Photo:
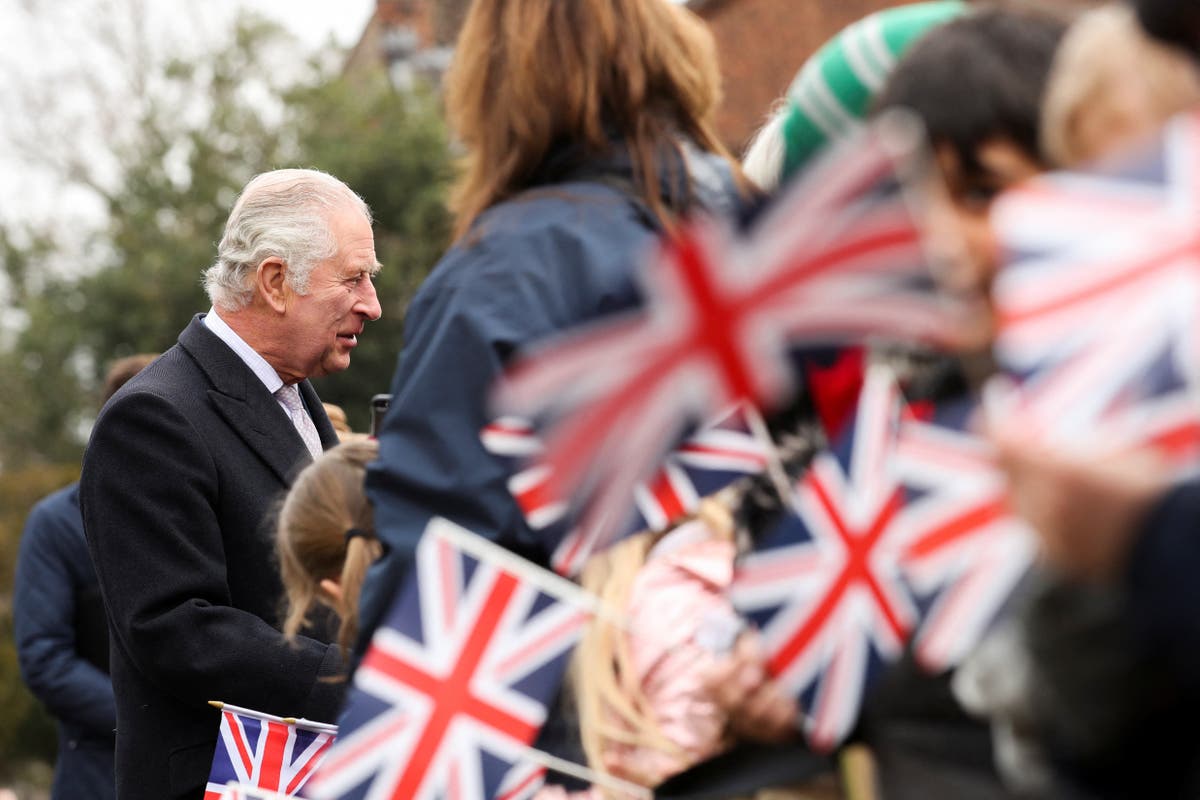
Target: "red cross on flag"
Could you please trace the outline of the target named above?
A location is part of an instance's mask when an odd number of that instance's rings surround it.
[[[526,353],[505,376],[497,390],[497,410],[530,419],[552,419],[543,432],[543,496],[577,506],[583,556],[625,532],[622,524],[638,484],[646,480],[686,428],[741,402],[769,410],[783,402],[797,384],[792,349],[821,343],[857,341],[872,337],[909,341],[946,342],[956,329],[950,310],[935,292],[917,223],[897,174],[915,155],[919,134],[892,118],[848,142],[784,192],[745,235],[720,220],[692,221],[657,250],[643,274],[647,303],[641,311],[578,330]]]

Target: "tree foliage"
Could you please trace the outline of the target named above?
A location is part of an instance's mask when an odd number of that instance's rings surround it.
[[[77,466],[58,467],[41,467],[6,473],[0,484],[0,704],[5,710],[6,725],[0,726],[0,754],[6,754],[11,761],[0,755],[0,783],[8,783],[17,777],[18,762],[31,757],[49,758],[53,754],[55,743],[53,725],[49,717],[20,681],[15,649],[11,600],[19,539],[26,511],[42,497],[78,478]]]
[[[227,37],[199,55],[162,63],[151,82],[141,79],[120,120],[132,123],[109,141],[116,179],[92,172],[89,160],[61,151],[53,161],[63,179],[94,193],[105,210],[103,226],[84,237],[82,249],[68,247],[79,231],[0,220],[0,299],[6,299],[0,322],[0,358],[5,414],[0,420],[0,642],[0,697],[9,713],[0,753],[53,755],[46,719],[17,681],[8,601],[17,542],[26,512],[37,499],[75,476],[106,365],[118,356],[167,350],[194,313],[209,307],[200,283],[236,193],[254,173],[281,167],[313,167],[337,175],[363,196],[374,212],[377,255],[385,267],[376,282],[385,318],[368,326],[348,372],[324,379],[317,388],[324,400],[344,406],[356,430],[366,430],[370,395],[387,390],[401,344],[403,312],[414,290],[447,243],[449,228],[442,198],[450,162],[436,97],[430,92],[397,94],[383,78],[348,83],[316,59],[284,79],[278,76],[279,57],[294,58],[295,46],[281,30],[254,17],[242,17]]]
[[[383,78],[350,84],[313,66],[308,80],[285,87],[273,81],[269,56],[284,34],[258,19],[242,18],[230,40],[197,62],[172,61],[164,68],[154,101],[142,105],[139,132],[113,148],[122,178],[115,190],[87,181],[104,197],[108,222],[89,242],[86,259],[67,274],[53,268],[60,231],[0,231],[0,257],[10,290],[23,312],[18,331],[0,351],[12,411],[0,425],[0,463],[6,467],[77,460],[105,366],[115,357],[168,348],[193,314],[208,307],[199,280],[212,260],[225,216],[238,190],[254,173],[285,166],[315,167],[339,176],[363,196],[374,211],[377,254],[385,267],[377,283],[385,319],[368,327],[349,372],[323,380],[318,388],[324,400],[343,405],[357,430],[366,427],[369,396],[387,389],[401,342],[403,312],[413,291],[445,245],[449,231],[441,196],[448,171],[447,147],[435,97],[428,93],[397,94]],[[195,97],[204,97],[204,114],[197,116]]]

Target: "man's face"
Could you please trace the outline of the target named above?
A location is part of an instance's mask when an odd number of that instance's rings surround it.
[[[288,329],[288,346],[285,380],[319,377],[344,370],[349,366],[351,353],[367,321],[381,317],[381,309],[372,280],[379,267],[375,253],[372,229],[366,218],[354,208],[348,206],[330,213],[331,230],[338,244],[337,252],[330,258],[318,263],[311,271],[307,295],[298,295],[287,285],[285,319]]]
[[[995,333],[990,296],[992,280],[999,266],[999,249],[988,218],[992,203],[999,193],[1037,174],[1042,168],[1029,154],[1006,139],[993,139],[982,144],[975,153],[978,170],[966,170],[956,151],[946,143],[935,146],[935,156],[945,183],[944,190],[936,192],[931,224],[934,239],[952,244],[944,247],[944,270],[940,277],[944,289],[964,302],[971,311],[970,330],[966,332],[966,349],[987,349]]]

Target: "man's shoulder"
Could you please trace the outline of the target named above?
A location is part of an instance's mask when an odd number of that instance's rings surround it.
[[[65,526],[80,526],[78,492],[78,483],[74,482],[45,496],[34,505],[29,513],[27,526],[31,532],[36,529],[56,529]]]
[[[126,402],[132,396],[150,394],[165,398],[184,396],[195,390],[195,383],[200,373],[193,359],[177,344],[169,349],[159,358],[125,383],[110,399],[106,407]]]

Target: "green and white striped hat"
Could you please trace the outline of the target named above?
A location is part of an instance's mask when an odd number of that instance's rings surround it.
[[[787,92],[788,108],[782,129],[785,147],[783,178],[792,175],[828,141],[845,135],[861,125],[872,99],[883,87],[891,70],[909,46],[930,29],[967,12],[967,7],[962,0],[938,0],[896,7],[874,13],[844,29],[805,63]]]

